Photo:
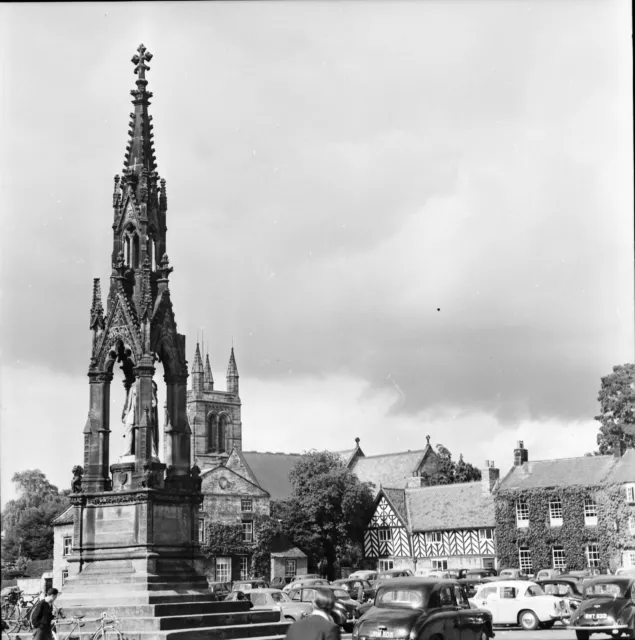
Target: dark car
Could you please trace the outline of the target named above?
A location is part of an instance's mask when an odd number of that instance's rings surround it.
[[[383,582],[378,588],[374,604],[359,620],[353,630],[352,640],[359,640],[378,637],[417,640],[428,640],[432,638],[442,638],[446,640],[483,640],[487,637],[494,637],[491,614],[486,610],[471,608],[463,588],[457,580],[426,578],[403,578]]]
[[[616,637],[622,634],[635,639],[635,576],[601,576],[589,580],[584,586],[583,600],[577,610],[571,614],[570,628],[575,630],[577,640],[588,640],[591,633],[599,633],[611,635]]]
[[[330,585],[317,585],[314,587],[309,586],[292,589],[288,594],[292,601],[313,603],[316,592],[316,587],[332,589],[336,599],[335,606],[332,612],[332,616],[335,622],[346,631],[350,631],[356,620],[360,616],[358,603],[351,599],[347,591]]]
[[[466,578],[470,578],[474,577],[478,578],[485,577],[497,577],[497,571],[492,568],[478,568],[476,569],[468,569],[464,577]]]
[[[344,589],[348,592],[351,598],[361,603],[362,602],[374,598],[376,590],[367,580],[355,579],[340,579],[332,582],[331,585]],[[360,602],[358,596],[359,587],[360,583],[363,589],[363,598]]]
[[[208,584],[211,593],[215,595],[217,600],[223,600],[231,591],[231,583],[227,582],[209,582]]]
[[[572,612],[579,608],[581,602],[583,597],[583,588],[581,582],[573,578],[566,578],[560,577],[543,580],[537,580],[536,582],[543,590],[548,595],[553,595],[562,598],[566,602],[568,609]],[[568,624],[568,618],[564,618],[562,621]]]
[[[478,589],[481,585],[492,581],[497,578],[493,576],[488,576],[486,577],[469,577],[458,579],[458,582],[464,586],[468,598],[472,598],[475,594]]]

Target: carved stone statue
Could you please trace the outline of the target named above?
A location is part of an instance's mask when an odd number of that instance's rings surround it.
[[[71,485],[71,493],[78,493],[82,492],[82,478],[84,471],[83,466],[75,465],[72,469],[73,477]]]
[[[158,459],[158,445],[159,432],[158,423],[159,425],[158,416],[158,407],[157,384],[152,380],[152,401],[151,405],[152,417],[152,455]]]
[[[202,479],[200,476],[201,469],[197,465],[193,465],[190,470],[190,474],[192,482],[192,488],[196,491],[200,492],[202,485]]]
[[[129,389],[128,392],[122,415],[122,421],[124,424],[125,449],[122,455],[125,456],[134,454],[134,435],[133,428],[136,423],[137,386],[134,382]]]
[[[155,486],[155,478],[153,474],[149,464],[145,463],[143,468],[144,468],[142,483],[142,487],[151,488]]]

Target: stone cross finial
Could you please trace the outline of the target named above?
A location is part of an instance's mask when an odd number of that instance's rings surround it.
[[[142,42],[137,49],[138,53],[133,56],[131,60],[135,65],[134,73],[139,75],[139,79],[144,80],[145,78],[145,71],[151,68],[144,63],[149,62],[153,56],[145,47]]]
[[[429,445],[430,441],[430,435],[426,435],[427,445]]]

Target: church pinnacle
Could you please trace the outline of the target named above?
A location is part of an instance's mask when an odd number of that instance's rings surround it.
[[[226,377],[227,381],[227,392],[237,395],[239,395],[239,378],[234,352],[234,348],[232,345],[230,356]]]

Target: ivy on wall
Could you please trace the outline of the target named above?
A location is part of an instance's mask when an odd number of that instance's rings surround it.
[[[496,541],[501,567],[519,567],[519,548],[524,547],[530,548],[533,571],[553,567],[552,546],[561,546],[565,554],[567,570],[581,570],[587,567],[585,547],[590,544],[598,544],[600,553],[600,570],[614,569],[620,565],[622,549],[633,545],[633,538],[630,534],[628,520],[632,509],[626,504],[624,489],[622,485],[592,486],[546,488],[507,491],[499,490],[495,498],[496,520]],[[584,503],[586,497],[595,498],[597,509],[597,526],[585,526]],[[550,523],[549,501],[557,498],[561,499],[563,524],[553,528]],[[525,500],[528,508],[529,523],[527,528],[518,528],[516,522],[516,500]]]

